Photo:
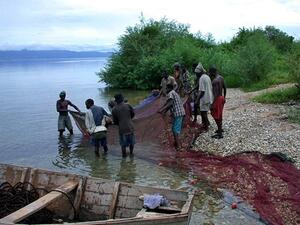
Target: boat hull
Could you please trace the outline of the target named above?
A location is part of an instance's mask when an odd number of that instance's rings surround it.
[[[13,185],[19,182],[29,182],[39,188],[44,188],[50,191],[68,182],[75,182],[79,184],[75,189],[70,191],[69,195],[73,201],[78,215],[79,221],[75,223],[67,223],[70,224],[120,224],[137,225],[141,224],[148,225],[158,223],[164,225],[174,224],[181,225],[188,225],[192,209],[193,194],[190,194],[184,191],[173,190],[135,185],[121,182],[117,182],[99,178],[78,175],[74,174],[50,171],[41,169],[0,164],[0,184],[6,181]],[[143,201],[140,200],[140,196],[147,194],[154,194],[158,193],[166,197],[174,205],[181,211],[178,213],[152,213],[148,212],[140,213],[143,208]],[[47,205],[48,209],[54,212],[62,218],[72,218],[74,215],[73,209],[66,197],[61,197]],[[5,222],[2,217],[1,222]]]

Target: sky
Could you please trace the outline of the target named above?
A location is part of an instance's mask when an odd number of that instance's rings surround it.
[[[97,50],[102,50],[116,48],[118,39],[125,31],[127,27],[138,24],[142,14],[145,19],[151,18],[158,20],[164,17],[181,23],[188,24],[192,33],[200,32],[204,35],[211,33],[216,41],[229,41],[241,27],[251,28],[272,25],[286,32],[299,40],[300,36],[300,0],[187,0],[183,1],[173,0],[58,0],[0,0],[0,50],[39,49]]]

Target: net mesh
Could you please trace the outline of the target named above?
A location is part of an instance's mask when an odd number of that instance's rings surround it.
[[[184,151],[175,151],[173,144],[173,138],[171,130],[171,120],[169,116],[164,117],[157,112],[166,99],[150,96],[134,109],[136,114],[134,121],[136,138],[139,149],[135,154],[136,156],[170,168],[179,169],[190,171],[201,180],[207,181],[213,185],[231,190],[246,201],[250,203],[265,221],[270,224],[300,224],[300,171],[292,164],[272,155],[264,155],[257,152],[247,152],[226,157],[219,156],[208,154],[204,152],[197,152],[191,151],[190,147],[193,143],[195,139],[200,133],[199,125],[191,122],[191,113],[190,102],[188,98],[184,98],[184,103],[186,114],[184,121],[184,126],[180,137]],[[108,130],[108,143],[114,145],[118,145],[118,130],[116,126],[110,126]],[[77,113],[77,124],[83,123],[81,114],[81,123]]]

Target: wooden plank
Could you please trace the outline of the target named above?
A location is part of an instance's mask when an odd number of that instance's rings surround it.
[[[29,169],[30,168],[25,168],[22,172],[20,180],[21,183],[24,183],[26,178],[27,173]]]
[[[155,211],[156,210],[160,212],[169,213],[177,213],[181,212],[181,209],[177,208],[178,207],[173,207],[159,206],[160,207],[156,207],[158,208],[153,210]]]
[[[139,197],[140,195],[149,194],[153,194],[158,193],[161,195],[165,196],[168,200],[173,201],[180,201],[185,202],[187,198],[187,194],[185,191],[173,190],[162,188],[158,188],[143,186],[134,185],[125,183],[122,183],[122,188],[119,195],[122,196],[134,196]]]
[[[86,183],[86,190],[84,191],[90,192],[101,193],[112,194],[113,189],[115,182],[109,181],[104,181],[106,180],[90,177],[89,177]]]
[[[80,179],[76,193],[76,194],[74,201],[74,205],[73,203],[76,212],[78,212],[82,198],[84,190],[84,188],[86,183],[87,177],[82,177],[84,178]],[[73,208],[72,207],[70,214],[69,219],[73,220],[75,217],[75,213]]]
[[[112,199],[109,213],[109,217],[110,219],[114,219],[116,206],[118,198],[118,195],[120,187],[120,183],[118,182],[116,182],[114,186],[113,192],[112,195]]]
[[[185,204],[183,205],[182,209],[182,213],[187,213],[187,214],[191,213],[193,201],[194,199],[194,192],[193,192],[188,195],[188,199],[187,199]]]
[[[34,180],[36,173],[37,169],[33,168],[35,169],[31,169],[29,177],[29,181],[28,182],[34,185]],[[30,190],[31,188],[28,184],[27,190]]]
[[[84,204],[87,208],[89,205],[106,206],[110,206],[111,204],[112,194],[99,194],[91,192],[86,192],[86,190],[85,190],[82,201],[81,205],[83,205]]]
[[[5,217],[0,220],[0,223],[9,224],[17,223],[18,222],[33,214],[43,208],[44,208],[55,200],[59,198],[63,195],[62,193],[53,191],[24,207]],[[56,189],[57,190],[67,193],[73,190],[78,184],[78,182],[74,181],[69,181],[67,182]]]

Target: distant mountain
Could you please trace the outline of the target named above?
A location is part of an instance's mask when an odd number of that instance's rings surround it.
[[[16,51],[0,51],[0,60],[4,60],[33,59],[44,59],[65,58],[83,58],[102,57],[107,57],[111,56],[112,52],[108,52],[88,51],[79,51],[57,50],[28,50],[24,49],[26,50]]]

